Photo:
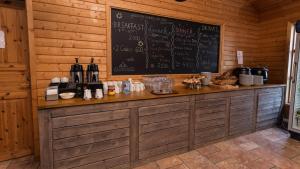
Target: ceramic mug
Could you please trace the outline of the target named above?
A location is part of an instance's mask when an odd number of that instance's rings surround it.
[[[95,98],[99,99],[103,98],[103,93],[102,89],[96,89],[96,91]]]
[[[69,81],[68,77],[62,77],[61,79],[60,77],[60,82],[63,83],[68,83]]]
[[[85,89],[84,92],[84,99],[87,100],[88,100],[92,98],[91,90],[89,89]]]
[[[55,77],[51,79],[51,83],[60,83],[60,78],[59,77]]]

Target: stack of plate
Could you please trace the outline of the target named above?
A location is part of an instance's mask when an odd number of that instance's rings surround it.
[[[252,86],[254,83],[254,79],[253,75],[240,74],[239,77],[239,83],[244,86]]]
[[[254,75],[254,85],[263,85],[264,84],[263,77],[263,76]]]

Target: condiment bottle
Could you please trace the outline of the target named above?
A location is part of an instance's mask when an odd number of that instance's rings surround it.
[[[108,95],[111,96],[115,95],[116,94],[115,89],[115,85],[109,85],[108,88]]]

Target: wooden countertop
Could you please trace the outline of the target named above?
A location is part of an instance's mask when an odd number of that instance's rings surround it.
[[[68,100],[62,100],[62,99],[55,101],[47,101],[44,99],[39,99],[38,102],[38,110],[56,108],[75,106],[87,105],[98,104],[106,103],[123,102],[128,101],[143,100],[160,98],[173,97],[179,96],[194,95],[203,94],[214,93],[230,91],[246,90],[253,89],[269,88],[286,86],[287,85],[279,84],[266,84],[268,85],[258,86],[244,87],[240,86],[239,88],[233,89],[225,89],[217,87],[203,87],[199,90],[195,89],[187,89],[183,86],[179,86],[174,88],[178,93],[179,94],[160,95],[156,95],[152,94],[148,91],[138,92],[134,92],[127,95],[125,94],[117,94],[114,96],[109,96],[105,95],[103,99],[98,99],[84,100],[80,98],[76,98]]]

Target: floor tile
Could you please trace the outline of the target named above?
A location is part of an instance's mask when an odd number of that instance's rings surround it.
[[[9,165],[11,161],[9,160],[10,161],[6,161],[0,162],[0,169],[6,169]]]
[[[221,151],[221,149],[220,149],[214,145],[210,145],[197,149],[198,152],[203,155],[208,155]]]
[[[201,155],[198,151],[193,151],[180,155],[179,156],[179,157],[189,169],[218,169],[214,164],[205,157]]]
[[[268,161],[278,167],[284,169],[300,169],[300,165],[299,165],[291,160],[285,157],[277,155],[277,154],[268,149],[261,148],[257,148],[257,149],[250,151],[252,152],[259,157],[267,161]]]
[[[259,147],[257,144],[251,141],[252,142],[247,142],[239,145],[243,150],[248,151],[252,150]]]
[[[158,160],[157,163],[160,169],[165,169],[176,166],[181,165],[183,163],[177,156],[173,156],[173,157],[166,158],[161,160]]]
[[[207,158],[213,163],[217,163],[223,161],[227,159],[232,158],[231,154],[230,154],[225,151],[219,151],[221,152],[217,152],[212,154],[207,155],[206,158]]]
[[[300,155],[295,157],[291,160],[293,161],[299,164],[300,164]]]
[[[249,169],[248,167],[243,164],[238,160],[234,158],[229,158],[231,159],[228,159],[224,161],[222,161],[216,164],[217,165],[219,169]]]
[[[182,164],[180,165],[174,166],[167,169],[189,169],[186,165]]]
[[[248,167],[248,168],[255,169],[270,169],[274,167],[275,166],[271,163],[263,159],[258,159],[256,160],[244,163],[244,165]]]
[[[153,163],[150,163],[140,167],[136,167],[135,169],[159,169],[159,167],[155,162],[151,162]]]

